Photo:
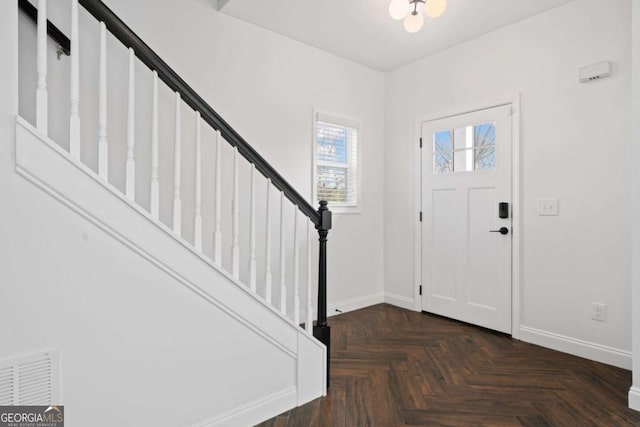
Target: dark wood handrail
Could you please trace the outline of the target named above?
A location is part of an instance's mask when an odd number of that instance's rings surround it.
[[[303,213],[317,226],[320,222],[320,214],[254,149],[206,102],[165,62],[107,6],[101,0],[79,0],[79,4],[85,8],[90,14],[100,22],[104,22],[108,30],[122,43],[128,48],[132,48],[139,59],[148,67],[158,73],[158,77],[173,91],[179,93],[184,102],[196,111],[199,111],[204,121],[216,130],[220,131],[225,140],[237,149],[242,156],[255,166],[258,171],[271,180],[272,184],[282,192]]]
[[[48,19],[47,24],[47,33],[53,40],[57,42],[60,47],[60,50],[66,55],[70,55],[70,39]],[[19,0],[18,4],[20,9],[33,21],[37,23],[37,18],[38,12],[36,7],[27,0]]]

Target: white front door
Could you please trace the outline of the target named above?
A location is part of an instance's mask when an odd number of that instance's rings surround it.
[[[424,311],[452,318],[502,332],[511,333],[511,286],[512,141],[511,104],[422,123],[422,307]]]

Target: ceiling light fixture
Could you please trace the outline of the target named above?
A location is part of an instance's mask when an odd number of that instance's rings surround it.
[[[404,19],[404,27],[407,32],[414,33],[418,31],[422,28],[424,21],[423,17],[418,10],[418,4],[421,3],[424,5],[424,13],[431,18],[436,18],[442,15],[446,9],[447,4],[447,0],[392,0],[389,5],[389,13],[392,18],[396,20]]]

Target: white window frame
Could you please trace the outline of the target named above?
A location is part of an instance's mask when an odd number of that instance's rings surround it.
[[[362,213],[362,148],[363,144],[362,131],[360,120],[354,118],[313,110],[312,131],[312,198],[314,205],[318,205],[317,178],[318,159],[317,156],[317,125],[318,121],[356,129],[357,133],[357,145],[356,149],[357,155],[357,160],[355,165],[356,171],[356,175],[355,204],[350,204],[330,202],[328,206],[333,213],[340,214],[358,214]]]

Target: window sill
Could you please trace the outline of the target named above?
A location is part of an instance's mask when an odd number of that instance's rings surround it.
[[[339,215],[343,215],[362,214],[362,209],[359,207],[351,207],[337,206],[331,207],[333,206],[329,205],[329,210],[333,213],[331,214]]]

